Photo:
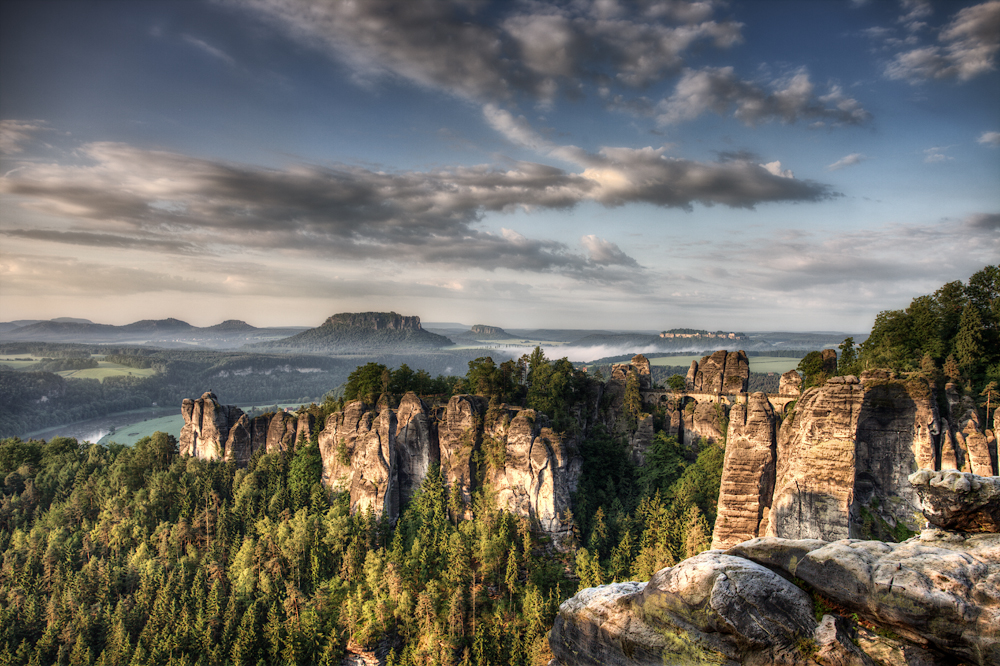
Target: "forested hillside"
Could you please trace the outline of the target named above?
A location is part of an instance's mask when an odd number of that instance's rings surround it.
[[[623,438],[600,429],[582,445],[583,472],[575,499],[575,550],[560,554],[525,520],[498,508],[488,483],[475,492],[470,519],[464,519],[440,473],[433,469],[394,527],[369,514],[349,515],[346,496],[331,494],[320,482],[320,458],[316,441],[302,441],[288,454],[255,455],[247,468],[178,456],[176,439],[162,432],[131,447],[83,445],[66,438],[45,443],[6,439],[0,446],[0,478],[4,479],[0,524],[0,663],[131,664],[221,664],[338,663],[347,646],[391,649],[392,664],[547,664],[546,635],[559,603],[582,585],[648,577],[659,568],[709,547],[724,449],[705,443],[695,461],[674,439],[659,433],[643,468],[633,466]],[[539,382],[523,398],[530,405],[546,404],[557,413],[570,407],[573,383],[591,381],[565,361],[548,361],[539,351],[533,365]],[[463,385],[503,391],[503,369],[481,358],[462,380]],[[362,393],[384,370],[370,365],[353,372],[351,390]],[[487,456],[480,468],[485,479],[491,462]]]

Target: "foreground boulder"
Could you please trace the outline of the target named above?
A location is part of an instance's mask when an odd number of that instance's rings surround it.
[[[970,532],[1000,532],[1000,477],[984,477],[952,470],[937,472],[921,470],[908,477],[920,497],[923,514],[931,524],[940,528]]]

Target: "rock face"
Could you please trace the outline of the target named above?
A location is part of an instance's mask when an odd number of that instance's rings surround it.
[[[779,395],[784,396],[797,396],[801,393],[802,379],[797,370],[790,370],[781,375],[779,382]]]
[[[775,490],[766,535],[790,538],[820,538],[829,540],[863,536],[882,520],[891,528],[902,521],[910,530],[918,528],[919,499],[905,479],[923,464],[933,464],[933,401],[927,384],[907,384],[887,376],[864,377],[864,383],[853,377],[834,377],[823,386],[806,390],[781,426],[777,444],[777,464]]]
[[[399,480],[400,498],[404,501],[408,500],[425,477],[431,465],[440,463],[440,452],[438,447],[437,426],[430,416],[428,405],[413,392],[408,392],[400,402],[397,412],[397,430],[395,436],[399,469]]]
[[[600,664],[782,664],[940,666],[962,662],[981,666],[1000,663],[1000,534],[956,532],[934,528],[900,544],[881,541],[757,538],[723,551],[714,549],[657,572],[648,583],[623,583],[586,589],[562,604],[550,635],[550,646],[558,664],[565,666]],[[975,478],[950,471],[941,475],[919,472],[914,481],[918,487],[937,487],[937,506],[977,504],[984,496],[971,500]],[[825,614],[818,622],[813,613],[813,598],[791,582],[800,581],[842,615]],[[980,479],[980,491],[993,483]]]
[[[220,459],[224,457],[231,428],[245,415],[238,407],[220,405],[214,393],[206,392],[198,400],[184,399],[181,409],[185,424],[180,432],[179,453],[209,460]]]
[[[649,361],[645,356],[640,354],[633,357],[629,363],[614,364],[612,368],[611,383],[619,383],[623,386],[630,372],[635,372],[638,378],[640,390],[647,390],[652,388],[652,383],[650,365]]]
[[[477,396],[457,395],[451,398],[447,406],[444,420],[438,425],[441,469],[447,485],[457,484],[460,489],[462,500],[468,511],[471,510],[471,499],[477,467],[473,454],[479,447],[482,441],[484,416],[486,409],[485,401]]]
[[[949,448],[955,440],[975,446],[988,440],[977,428],[973,405],[963,409],[958,393],[954,395],[956,422],[969,432],[949,439],[949,425],[940,417],[933,387],[921,378],[900,379],[885,371],[866,372],[860,380],[854,376],[832,377],[823,386],[806,389],[781,424],[772,449],[771,426],[776,417],[765,408],[766,396],[749,397],[746,407],[732,407],[725,470],[713,543],[722,548],[756,536],[834,540],[845,538],[905,538],[905,533],[919,530],[921,499],[907,478],[919,469],[938,470],[964,455],[961,447]],[[693,426],[697,410],[683,424]],[[991,452],[985,447],[979,458],[985,460]],[[773,462],[766,455],[773,449]]]
[[[973,474],[954,471],[933,472],[921,469],[908,478],[921,500],[923,514],[932,525],[945,529],[973,532],[1000,532],[1000,477],[981,477]]]
[[[347,405],[343,411],[328,415],[324,430],[317,436],[323,464],[322,482],[335,490],[349,491],[351,511],[366,510],[370,507],[377,515],[384,515],[392,520],[398,517],[399,497],[395,435],[397,427],[396,415],[391,409],[376,413],[359,400]]]
[[[775,480],[777,420],[773,408],[764,393],[750,394],[747,404],[737,404],[730,411],[725,456],[712,549],[727,548],[766,532]]]
[[[749,377],[749,362],[744,351],[729,352],[721,350],[701,359],[700,363],[693,361],[688,373],[688,390],[694,392],[730,395],[746,393]]]
[[[498,452],[503,450],[503,461],[487,459],[490,482],[497,495],[498,505],[518,515],[528,517],[538,522],[542,530],[559,540],[569,535],[572,525],[564,519],[571,507],[570,496],[575,491],[582,463],[575,453],[575,442],[566,440],[551,428],[545,416],[533,410],[522,409],[511,412],[485,435]]]

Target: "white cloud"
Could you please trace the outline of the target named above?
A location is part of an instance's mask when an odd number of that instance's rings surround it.
[[[694,119],[710,111],[722,116],[732,111],[734,117],[751,126],[776,120],[786,123],[794,123],[801,119],[828,121],[836,125],[854,125],[866,123],[872,117],[856,100],[845,96],[839,86],[832,86],[827,94],[818,97],[806,69],[800,69],[789,77],[771,82],[771,90],[766,90],[755,83],[739,79],[731,67],[686,70],[669,98],[662,100],[658,106],[658,122],[664,126]]]
[[[977,143],[991,147],[1000,147],[1000,132],[994,131],[987,131],[982,133],[977,140]]]
[[[946,162],[955,160],[954,158],[943,153],[951,148],[950,146],[943,147],[933,147],[924,150],[924,163],[930,164]]]
[[[907,80],[914,82],[926,79],[955,79],[966,81],[996,69],[996,56],[1000,48],[1000,0],[991,1],[965,8],[957,12],[949,23],[941,29],[938,38],[939,44],[927,45],[897,54],[884,71],[889,78]]]
[[[328,51],[351,67],[360,80],[390,74],[481,102],[507,100],[520,91],[549,102],[563,86],[575,94],[581,79],[611,82],[631,87],[649,85],[680,69],[686,51],[704,42],[723,49],[741,41],[741,23],[712,19],[718,2],[704,0],[622,4],[605,1],[589,3],[512,3],[447,0],[399,2],[393,0],[317,3],[306,0],[252,0],[231,5],[256,11],[300,39]]]
[[[43,121],[23,121],[11,119],[0,120],[0,154],[11,154],[23,152],[23,144],[28,142],[35,134],[49,129]]]
[[[236,66],[236,60],[222,50],[200,39],[188,34],[183,34],[182,39],[199,50],[217,59],[222,61],[231,66]]]
[[[860,153],[852,153],[842,158],[827,166],[826,169],[832,171],[842,169],[846,167],[856,165],[870,158]]]

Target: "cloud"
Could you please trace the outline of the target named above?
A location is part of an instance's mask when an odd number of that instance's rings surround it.
[[[927,45],[897,54],[884,71],[888,78],[905,80],[916,82],[927,79],[955,79],[967,81],[996,68],[996,55],[1000,47],[1000,0],[991,1],[965,8],[957,12],[949,23],[942,28],[938,36],[939,44]]]
[[[983,132],[977,140],[977,143],[991,147],[1000,147],[1000,132],[994,131],[986,131],[988,132]]]
[[[934,147],[926,149],[923,151],[925,155],[923,162],[929,164],[940,163],[954,160],[954,158],[943,153],[951,148],[950,146],[943,147]]]
[[[236,60],[222,50],[200,39],[188,34],[183,34],[181,39],[203,52],[215,58],[224,62],[230,66],[236,66]]]
[[[576,95],[581,77],[633,87],[649,85],[682,67],[684,52],[703,42],[725,49],[741,41],[741,23],[713,20],[716,0],[619,3],[609,2],[545,4],[457,0],[417,0],[400,4],[394,0],[318,3],[302,0],[254,0],[246,3],[230,3],[239,9],[251,9],[301,40],[321,48],[349,66],[360,81],[388,74],[480,102],[509,100],[515,93],[525,93],[548,102],[561,87]]]
[[[838,86],[832,86],[826,95],[818,96],[806,70],[800,69],[787,78],[773,81],[769,92],[753,82],[738,79],[732,67],[685,70],[672,95],[659,103],[657,120],[663,126],[694,119],[709,111],[726,116],[731,110],[734,117],[750,126],[775,121],[794,123],[800,120],[817,120],[838,125],[859,125],[868,122],[872,116],[855,99],[846,97]]]
[[[239,250],[261,253],[280,252],[357,261],[364,260],[557,274],[579,280],[612,283],[640,280],[643,268],[614,243],[591,236],[583,237],[584,256],[559,241],[526,237],[509,229],[498,235],[477,227],[485,214],[523,209],[567,209],[588,201],[614,207],[634,203],[691,209],[694,203],[749,208],[765,202],[816,202],[836,196],[825,184],[796,180],[776,162],[767,166],[744,161],[706,163],[667,157],[664,148],[605,148],[593,155],[572,146],[554,146],[550,151],[579,165],[580,173],[532,162],[518,162],[503,170],[483,165],[424,171],[383,172],[347,165],[329,166],[297,165],[282,169],[270,169],[102,142],[83,145],[75,154],[86,157],[86,164],[26,163],[0,180],[0,192],[18,196],[20,205],[72,221],[69,230],[16,229],[7,231],[10,236],[96,247],[148,249],[178,254],[226,254]],[[513,135],[531,138],[531,134],[511,116],[498,113],[498,122],[510,122]]]
[[[625,254],[616,244],[600,238],[592,234],[581,237],[581,242],[587,250],[591,261],[596,264],[604,266],[609,265],[618,265],[638,267],[637,261]]]
[[[990,231],[1000,231],[1000,214],[996,213],[980,213],[969,216],[963,220],[963,224],[970,229]]]
[[[869,159],[868,157],[860,153],[852,153],[834,162],[826,167],[829,171],[839,170],[849,166],[853,166]]]
[[[8,119],[0,121],[0,154],[13,154],[22,152],[22,146],[31,139],[34,134],[49,129],[43,121],[24,121]]]

